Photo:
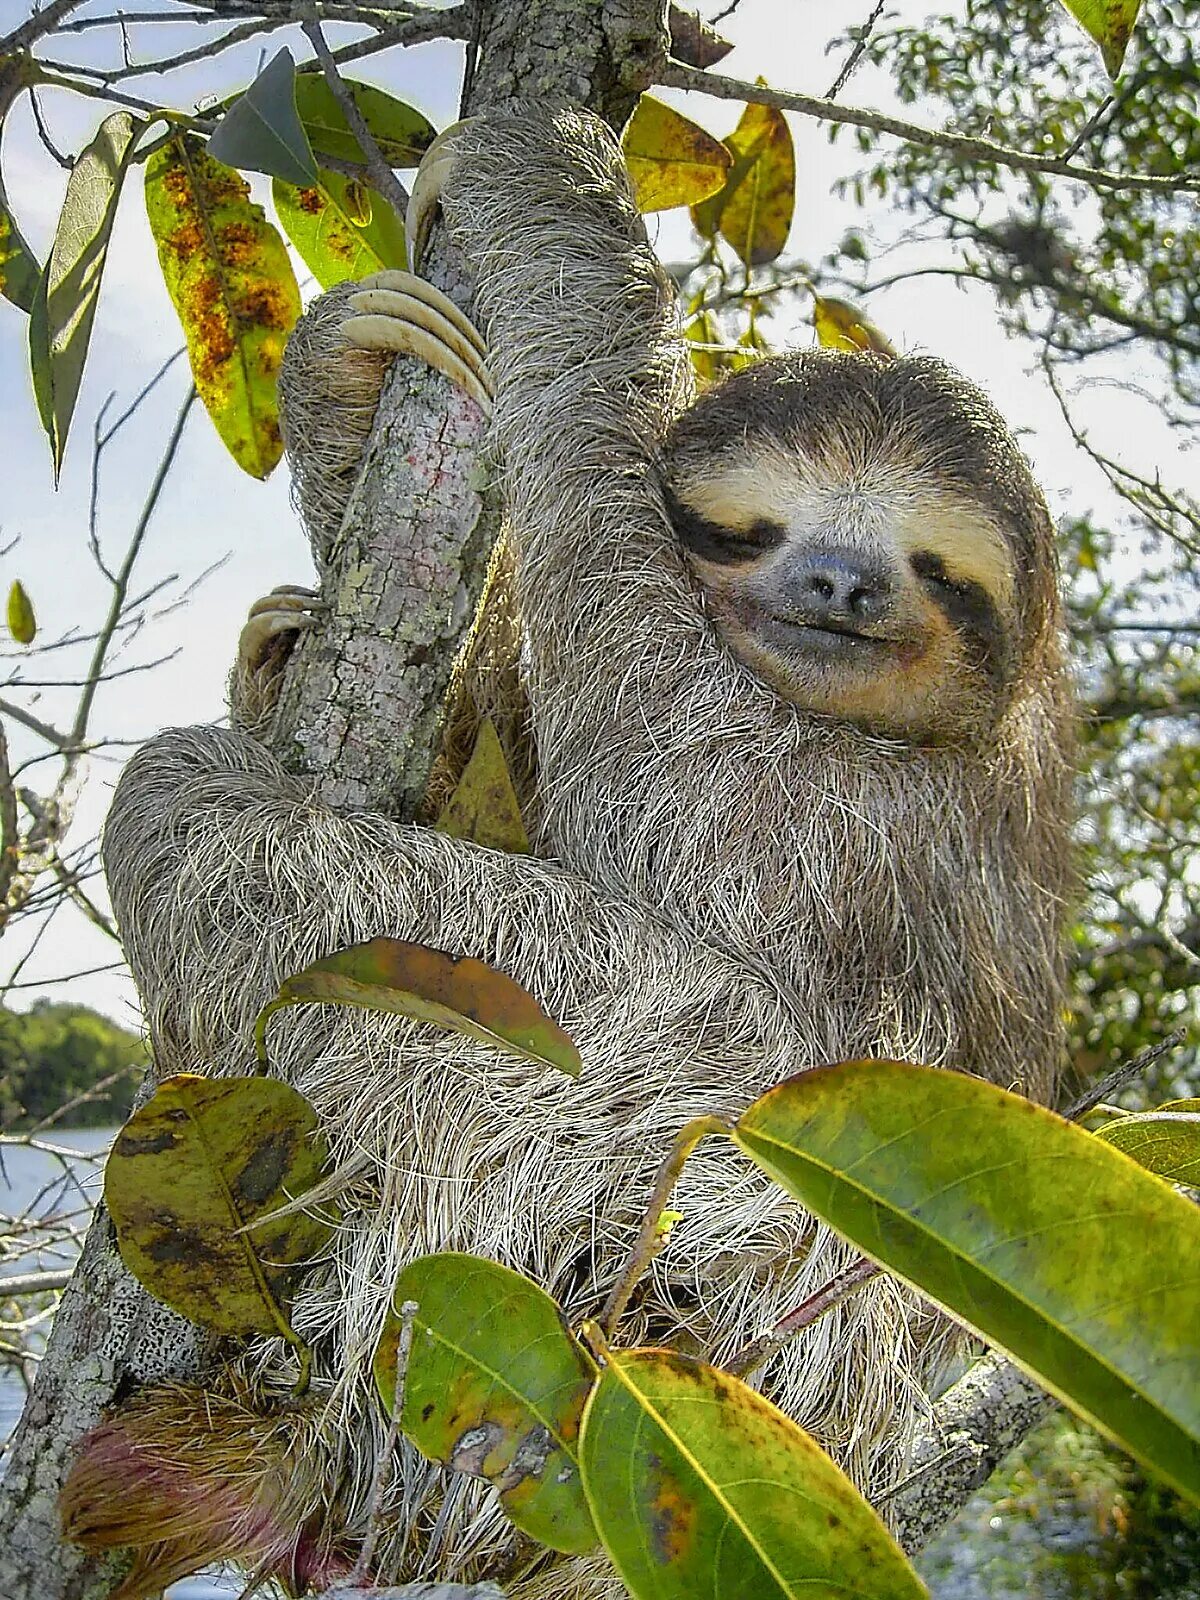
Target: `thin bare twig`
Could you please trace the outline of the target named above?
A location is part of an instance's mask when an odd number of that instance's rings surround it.
[[[1162,1056],[1185,1042],[1187,1035],[1185,1029],[1176,1029],[1157,1044],[1148,1047],[1091,1087],[1060,1114],[1069,1120],[1078,1120],[1102,1101],[1108,1099],[1113,1092],[1139,1076]]]
[[[83,4],[85,0],[49,0],[49,4],[44,5],[6,36],[0,38],[0,55],[10,55],[25,50],[38,39],[54,31],[61,20]]]
[[[762,1366],[821,1316],[883,1270],[878,1264],[865,1257],[858,1257],[846,1268],[822,1286],[776,1323],[767,1332],[738,1351],[723,1367],[737,1376],[746,1376]]]
[[[382,1449],[376,1459],[369,1493],[367,1530],[352,1570],[345,1582],[349,1585],[366,1582],[370,1575],[370,1565],[383,1528],[382,1512],[387,1475],[400,1435],[400,1419],[403,1409],[413,1332],[413,1320],[419,1304],[415,1301],[406,1301],[399,1307],[400,1329],[398,1335],[394,1394],[388,1428]]]
[[[303,30],[312,45],[326,81],[345,116],[349,127],[364,154],[367,167],[377,189],[391,204],[398,218],[404,221],[409,197],[382,154],[364,119],[350,88],[342,78],[326,42],[319,21],[304,22]]]
[[[1200,194],[1200,179],[1119,172],[1076,165],[1060,157],[1040,156],[982,139],[924,127],[881,112],[838,105],[827,100],[795,92],[775,90],[753,82],[712,74],[670,60],[656,77],[660,85],[699,92],[721,99],[732,99],[790,110],[823,121],[862,127],[966,160],[1031,172],[1061,176],[1093,188],[1164,194]]]
[[[72,170],[73,162],[57,146],[53,140],[45,123],[36,89],[29,87],[29,101],[36,130],[43,147],[55,162],[66,171]]]
[[[825,98],[832,100],[836,99],[859,64],[866,50],[872,31],[886,7],[886,0],[878,0],[859,32],[852,49]]]

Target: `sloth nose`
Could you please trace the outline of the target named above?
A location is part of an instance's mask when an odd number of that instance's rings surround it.
[[[819,625],[824,622],[865,624],[878,620],[886,611],[892,592],[892,581],[885,566],[855,551],[826,548],[801,557],[788,574],[785,587],[801,621]]]

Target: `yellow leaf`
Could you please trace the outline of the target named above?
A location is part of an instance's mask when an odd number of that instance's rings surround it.
[[[16,579],[10,588],[7,605],[7,620],[10,633],[14,640],[21,645],[29,645],[35,639],[37,628],[36,617],[32,603],[21,582]]]
[[[529,844],[517,799],[499,739],[492,721],[489,717],[481,723],[472,753],[454,792],[435,823],[437,830],[449,836],[510,853],[529,853]]]
[[[721,188],[733,162],[728,148],[708,132],[667,105],[647,95],[642,95],[622,137],[622,147],[639,211],[645,213],[686,205],[695,205]]]
[[[851,351],[870,351],[889,356],[896,356],[895,348],[881,330],[868,319],[858,308],[843,300],[814,294],[813,320],[820,344],[830,348]]]
[[[786,118],[774,107],[748,104],[737,127],[726,139],[734,161],[722,190],[692,210],[692,221],[704,238],[714,238],[718,230],[746,266],[765,265],[776,258],[786,245],[795,205],[795,167],[794,148]]]

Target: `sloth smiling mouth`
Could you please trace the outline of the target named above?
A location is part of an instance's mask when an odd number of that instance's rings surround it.
[[[883,651],[896,648],[905,641],[893,636],[855,628],[851,625],[832,622],[808,622],[796,617],[764,612],[760,617],[759,630],[767,640],[794,651],[812,651],[824,654],[845,654],[862,651]]]

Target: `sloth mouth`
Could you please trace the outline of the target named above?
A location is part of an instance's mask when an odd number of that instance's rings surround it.
[[[832,622],[805,622],[796,618],[769,613],[762,617],[761,630],[769,641],[792,652],[830,656],[882,653],[897,646],[901,641],[891,636],[857,629],[850,625]]]

